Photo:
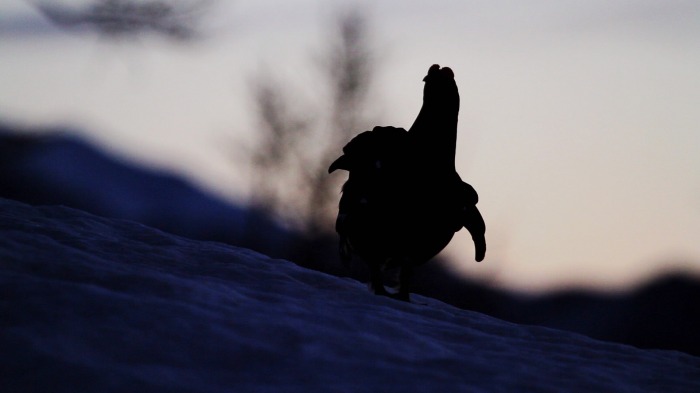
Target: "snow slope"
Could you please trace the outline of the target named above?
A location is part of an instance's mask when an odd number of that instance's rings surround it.
[[[680,352],[641,349],[597,341],[575,334],[539,327],[521,326],[456,308],[425,297],[415,296],[416,305],[370,295],[363,284],[304,269],[288,261],[272,259],[252,251],[218,243],[197,241],[172,235],[133,222],[102,218],[64,207],[34,207],[0,198],[0,392],[256,392],[260,391],[303,392],[443,392],[462,391],[493,392],[700,392],[700,359]]]

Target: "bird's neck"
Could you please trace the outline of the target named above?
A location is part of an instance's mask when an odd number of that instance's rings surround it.
[[[421,109],[414,123],[409,131],[410,136],[413,140],[413,145],[418,153],[415,157],[420,160],[422,165],[426,165],[432,168],[438,168],[441,170],[455,170],[455,161],[457,134],[458,110],[441,107],[432,107],[425,104]]]

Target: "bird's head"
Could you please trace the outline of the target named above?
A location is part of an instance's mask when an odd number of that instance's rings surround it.
[[[423,80],[425,82],[423,99],[424,105],[440,107],[457,112],[459,109],[459,95],[457,86],[454,77],[454,72],[448,67],[441,67],[437,64],[433,64],[429,69],[428,73]]]
[[[348,171],[352,169],[353,165],[351,158],[346,155],[342,155],[334,161],[330,166],[328,170],[328,173],[332,173],[337,170],[341,169],[342,170],[346,170]]]
[[[405,140],[406,130],[402,128],[377,126],[371,131],[367,131],[360,134],[353,138],[343,149],[344,154],[334,161],[329,167],[328,172],[331,173],[337,170],[346,170],[352,172],[367,173],[379,170],[387,164],[396,160],[395,156],[401,152],[403,144]]]

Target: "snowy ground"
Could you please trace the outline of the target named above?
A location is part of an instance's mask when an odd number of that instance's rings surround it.
[[[449,306],[431,299],[415,296],[416,305],[370,295],[363,284],[301,268],[289,262],[219,243],[195,241],[171,235],[134,222],[106,219],[68,208],[30,206],[0,198],[0,392],[245,392],[249,391],[398,392],[476,391],[481,392],[700,392],[700,358],[673,351],[644,350],[541,327],[520,326]]]

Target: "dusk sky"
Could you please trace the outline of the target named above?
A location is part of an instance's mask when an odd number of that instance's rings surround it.
[[[24,126],[70,125],[92,141],[132,160],[179,173],[203,187],[234,202],[247,200],[246,166],[231,158],[251,143],[255,128],[248,82],[262,68],[313,106],[308,110],[322,110],[322,99],[316,90],[320,77],[314,58],[323,49],[337,11],[357,4],[367,15],[379,71],[371,97],[378,125],[410,127],[421,105],[423,77],[432,63],[452,67],[462,96],[456,164],[463,179],[473,185],[480,194],[479,208],[486,219],[488,252],[484,263],[474,263],[471,240],[465,230],[459,233],[444,253],[463,274],[500,286],[532,290],[579,286],[607,289],[628,286],[667,271],[700,272],[700,2],[668,0],[512,1],[371,1],[355,2],[303,1],[214,1],[202,16],[204,37],[181,45],[155,37],[114,41],[83,31],[65,31],[49,24],[29,1],[4,0],[0,7],[0,120]],[[70,6],[90,3],[86,1],[63,1]]]

